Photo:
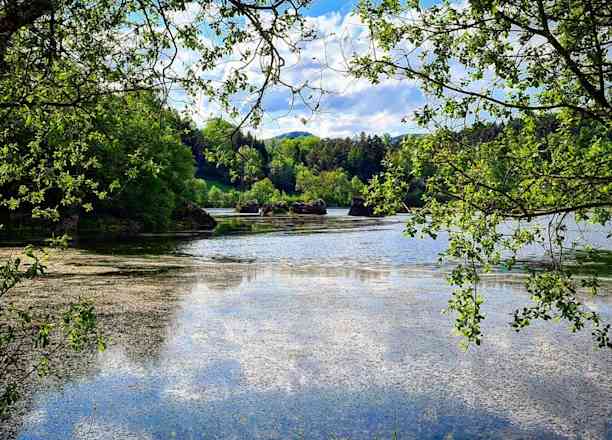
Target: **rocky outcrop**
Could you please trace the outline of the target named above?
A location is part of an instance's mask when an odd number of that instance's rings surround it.
[[[241,203],[239,203],[236,207],[236,211],[240,213],[253,213],[255,214],[259,212],[260,206],[257,200],[251,200]]]
[[[348,214],[350,216],[378,217],[383,216],[379,214],[375,214],[373,207],[366,204],[364,197],[354,197],[350,208]]]
[[[262,216],[268,216],[276,214],[285,214],[289,211],[289,207],[287,203],[283,201],[279,202],[272,204],[266,204],[261,206],[259,213]]]
[[[293,203],[290,210],[296,214],[306,214],[323,215],[327,214],[326,203],[322,199],[318,199],[310,203],[297,202]]]
[[[202,208],[194,204],[189,202],[175,211],[174,216],[178,223],[192,230],[211,230],[215,228],[217,224],[216,220]]]

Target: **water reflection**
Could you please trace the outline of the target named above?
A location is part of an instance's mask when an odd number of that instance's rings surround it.
[[[239,214],[229,209],[214,209],[210,210],[219,222],[219,227],[214,232],[169,234],[149,234],[119,241],[91,239],[82,236],[76,244],[82,248],[104,254],[125,255],[179,255],[223,263],[252,262],[275,264],[280,262],[297,266],[306,264],[338,266],[363,267],[385,265],[391,267],[419,266],[436,269],[440,267],[438,256],[447,246],[447,235],[442,231],[436,239],[409,238],[402,234],[409,215],[404,214],[385,218],[348,217],[345,210],[331,208],[327,216],[283,216],[265,217],[249,214]],[[566,221],[567,233],[565,244],[569,248],[573,243],[607,251],[593,261],[583,252],[565,252],[570,261],[575,258],[587,261],[576,270],[583,274],[612,276],[612,239],[608,228],[597,225],[578,225],[569,217]],[[519,263],[516,268],[526,265],[537,268],[546,259],[544,246],[532,245],[524,248],[518,255]],[[546,218],[522,227],[546,226]],[[512,223],[500,225],[500,232],[509,233]]]
[[[346,438],[357,439],[390,438],[396,431],[401,439],[548,438],[605,438],[612,406],[611,353],[592,350],[589,334],[572,335],[561,326],[539,325],[517,336],[508,329],[509,312],[526,298],[518,286],[497,281],[488,285],[491,299],[487,304],[486,341],[482,348],[464,353],[457,346],[448,317],[439,315],[449,295],[443,278],[431,272],[408,271],[385,267],[360,269],[310,265],[298,268],[285,264],[220,264],[197,275],[175,311],[157,348],[136,363],[129,354],[135,347],[119,343],[98,358],[98,373],[64,385],[63,391],[37,394],[19,439],[122,438],[147,439]],[[600,302],[600,310],[609,320],[612,314],[609,303]]]

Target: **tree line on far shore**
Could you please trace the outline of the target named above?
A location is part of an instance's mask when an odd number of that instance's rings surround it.
[[[188,203],[203,207],[234,207],[247,201],[265,203],[323,200],[330,206],[349,206],[353,197],[362,195],[369,181],[383,170],[388,161],[398,161],[401,145],[387,136],[361,134],[352,138],[320,138],[313,136],[260,140],[220,118],[211,119],[201,129],[189,118],[164,105],[158,96],[148,92],[102,98],[96,109],[85,116],[68,120],[64,111],[51,112],[46,116],[52,121],[44,143],[39,143],[35,135],[39,121],[27,115],[13,114],[11,124],[13,128],[11,150],[5,152],[5,172],[10,175],[1,189],[4,196],[0,210],[0,220],[10,231],[48,225],[33,219],[33,213],[42,212],[55,223],[78,215],[79,230],[107,229],[109,224],[136,222],[139,230],[166,231],[174,226],[174,214]],[[45,187],[44,175],[63,176],[62,185]],[[77,160],[83,151],[87,151],[88,161]],[[419,204],[418,195],[412,194],[412,202]],[[57,151],[51,161],[48,151]]]
[[[197,164],[197,177],[205,181],[202,203],[208,207],[230,207],[247,200],[254,200],[261,204],[283,201],[306,201],[321,199],[331,206],[349,206],[353,197],[361,195],[369,180],[384,169],[384,162],[392,152],[398,149],[398,144],[387,135],[368,135],[364,133],[350,138],[321,138],[311,135],[288,138],[279,137],[263,141],[241,131],[223,119],[219,118],[207,122],[201,130],[188,120],[184,120],[182,141],[190,147]]]
[[[125,228],[127,221],[138,223],[137,230],[161,231],[175,227],[175,213],[187,204],[205,207],[233,207],[254,201],[261,205],[322,199],[329,206],[348,207],[353,199],[368,194],[371,204],[387,208],[393,200],[395,211],[422,206],[427,182],[437,173],[434,164],[415,165],[415,154],[432,143],[440,142],[440,132],[392,138],[388,135],[369,135],[362,133],[351,138],[324,138],[308,135],[261,140],[220,118],[209,120],[201,129],[189,118],[163,105],[160,99],[151,92],[104,99],[87,117],[66,121],[62,112],[48,114],[53,122],[44,145],[37,144],[31,127],[36,121],[16,114],[11,124],[14,128],[12,150],[6,156],[14,176],[2,190],[6,195],[23,193],[29,197],[5,197],[0,212],[2,222],[14,230],[32,225],[28,213],[53,209],[52,217],[55,221],[78,215],[80,230],[94,231],[110,227]],[[522,131],[521,123],[517,121],[507,124],[481,123],[453,134],[463,143],[478,145],[511,135],[507,130]],[[61,187],[45,189],[45,204],[37,204],[42,168],[52,175],[66,175]],[[85,162],[72,160],[70,150],[55,149],[60,152],[51,163],[46,150],[71,144],[75,151],[87,151],[91,159]],[[555,132],[558,122],[553,115],[538,119],[537,128],[541,133]],[[63,205],[60,201],[67,198],[80,203]],[[434,196],[441,202],[449,196],[441,193]],[[385,180],[389,187],[385,193],[381,185]]]

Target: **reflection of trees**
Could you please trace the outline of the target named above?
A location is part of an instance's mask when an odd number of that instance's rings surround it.
[[[313,215],[275,215],[271,217],[263,217],[251,215],[230,217],[225,219],[219,218],[219,225],[215,232],[220,235],[235,234],[244,234],[266,232],[284,231],[297,233],[302,232],[306,233],[311,232],[321,233],[328,232],[338,232],[343,230],[350,231],[358,228],[375,227],[384,224],[385,220],[378,218],[352,218],[348,220],[344,217],[323,216]]]
[[[285,276],[292,278],[301,278],[305,276],[316,276],[330,278],[340,277],[350,279],[356,279],[362,282],[373,281],[380,281],[386,279],[390,276],[390,271],[377,269],[368,269],[357,267],[328,267],[317,265],[308,266],[307,264],[299,267],[281,267],[277,269]]]
[[[251,282],[255,280],[262,269],[258,266],[240,263],[240,258],[235,261],[229,257],[217,258],[217,262],[208,267],[202,267],[198,277],[198,282],[203,284],[210,290],[214,292],[222,292],[229,289],[234,289],[238,287],[244,282]]]

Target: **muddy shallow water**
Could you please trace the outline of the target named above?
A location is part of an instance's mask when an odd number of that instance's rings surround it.
[[[18,415],[1,428],[7,436],[22,439],[286,439],[364,439],[557,438],[612,439],[612,352],[594,349],[589,333],[571,334],[563,324],[538,324],[518,334],[509,328],[510,313],[529,299],[517,276],[500,272],[487,278],[484,287],[487,294],[484,346],[462,351],[452,333],[452,318],[441,313],[451,292],[444,279],[445,267],[437,264],[436,255],[445,242],[406,240],[399,219],[376,220],[350,219],[333,212],[329,219],[277,221],[266,233],[213,237],[173,243],[155,255],[143,255],[145,246],[123,243],[118,256],[99,246],[93,251],[69,251],[53,259],[52,276],[26,285],[29,301],[57,306],[81,295],[95,299],[103,329],[112,339],[108,350],[89,359],[75,375],[50,381],[34,391]],[[588,299],[588,305],[612,321],[611,297]],[[594,239],[606,244],[595,232]],[[609,281],[603,287],[610,294]]]

